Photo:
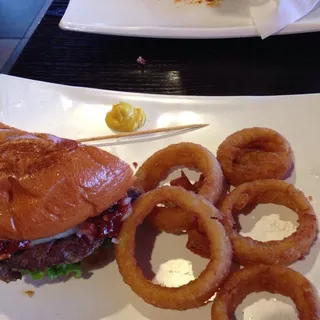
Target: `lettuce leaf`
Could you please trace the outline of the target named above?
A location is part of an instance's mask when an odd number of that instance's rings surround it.
[[[61,276],[68,276],[70,275],[76,278],[80,278],[82,274],[80,267],[80,263],[75,263],[77,264],[65,264],[49,267],[44,270],[35,271],[25,270],[20,270],[21,274],[24,275],[30,275],[30,277],[34,280],[40,280],[47,276],[50,280],[54,280],[57,278]]]

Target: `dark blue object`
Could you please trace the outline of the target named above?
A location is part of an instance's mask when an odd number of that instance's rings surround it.
[[[47,0],[0,0],[0,38],[23,38],[35,18],[46,1]]]

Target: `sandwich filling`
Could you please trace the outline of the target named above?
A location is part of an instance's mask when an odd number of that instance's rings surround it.
[[[35,280],[39,280],[46,276],[53,280],[62,275],[80,277],[81,273],[80,262],[85,258],[91,255],[104,244],[115,242],[111,240],[118,236],[122,223],[132,212],[132,203],[139,197],[140,192],[134,188],[128,190],[127,194],[118,201],[112,206],[97,216],[89,218],[75,228],[69,230],[53,237],[30,241],[26,240],[18,241],[12,241],[0,240],[0,279],[8,283],[22,278],[23,275],[28,274]]]

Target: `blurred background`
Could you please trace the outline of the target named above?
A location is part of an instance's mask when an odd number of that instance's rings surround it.
[[[0,73],[7,73],[17,58],[40,21],[47,10],[52,1],[53,0],[0,0]]]

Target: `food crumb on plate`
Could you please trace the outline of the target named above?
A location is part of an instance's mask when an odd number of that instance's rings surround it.
[[[34,296],[35,292],[32,290],[28,290],[24,292],[26,296],[27,295],[30,299],[31,298]]]
[[[146,63],[146,61],[143,57],[139,56],[136,61],[140,64],[143,65],[147,64]]]
[[[137,162],[133,162],[132,164],[135,169],[138,167],[138,163]]]
[[[175,3],[192,4],[199,4],[206,3],[206,5],[210,7],[217,6],[220,4],[221,0],[174,0]]]
[[[312,196],[308,196],[308,200],[311,201],[313,200],[313,197]]]

